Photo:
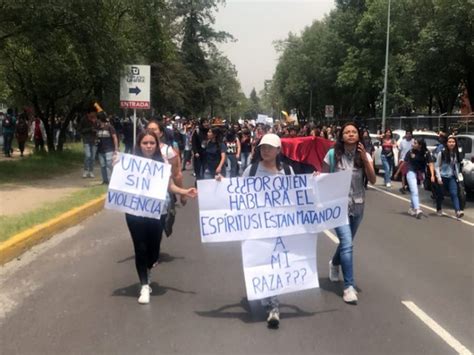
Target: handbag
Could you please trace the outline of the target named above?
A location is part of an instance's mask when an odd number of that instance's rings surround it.
[[[170,237],[173,231],[173,226],[175,221],[176,211],[176,198],[174,194],[172,194],[167,208],[167,212],[164,223],[164,230],[167,237]]]

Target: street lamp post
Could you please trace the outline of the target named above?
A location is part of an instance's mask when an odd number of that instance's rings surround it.
[[[388,7],[387,22],[386,43],[385,67],[384,79],[383,100],[382,122],[382,133],[385,129],[386,119],[386,106],[387,92],[388,70],[388,65],[389,45],[390,23],[390,14],[391,0],[388,0]]]
[[[444,112],[446,113],[443,113],[438,116],[438,131],[441,131],[441,125],[440,127],[441,117],[447,115],[448,112]]]

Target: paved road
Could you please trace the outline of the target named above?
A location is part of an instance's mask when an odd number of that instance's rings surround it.
[[[329,282],[327,262],[335,247],[334,242],[322,232],[318,240],[318,261],[321,288],[282,296],[282,322],[279,330],[266,329],[262,309],[246,301],[239,243],[200,244],[196,202],[192,201],[179,212],[175,235],[163,241],[162,262],[153,275],[153,293],[150,305],[140,306],[137,302],[138,289],[132,247],[122,214],[105,211],[34,249],[20,259],[0,268],[0,354],[62,354],[66,353],[97,354],[109,353],[120,354],[267,354],[457,354],[456,350],[446,342],[447,336],[439,336],[402,302],[412,302],[454,338],[458,350],[474,351],[473,246],[474,235],[472,226],[446,217],[437,217],[430,211],[428,218],[417,220],[406,215],[407,203],[380,191],[369,190],[365,218],[357,236],[355,254],[355,270],[360,296],[359,305],[353,306],[344,304],[341,299],[342,285]]]

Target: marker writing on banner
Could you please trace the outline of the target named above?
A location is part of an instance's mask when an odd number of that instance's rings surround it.
[[[262,229],[273,229],[290,228],[299,225],[311,225],[325,223],[340,218],[342,210],[340,206],[336,206],[331,208],[327,208],[319,211],[315,210],[302,210],[283,213],[276,213],[269,211],[265,211],[249,214],[224,214],[223,216],[217,217],[206,215],[200,217],[200,225],[203,236],[207,236],[224,233],[230,233]]]
[[[142,196],[138,196],[130,195],[125,193],[112,191],[108,191],[107,197],[108,203],[118,206],[122,206],[130,209],[134,211],[139,211],[146,212],[157,215],[161,215],[162,205],[162,201],[157,200],[149,198]]]
[[[271,265],[273,270],[276,263],[278,263],[278,268],[281,269],[282,267],[282,260],[281,256],[283,253],[283,260],[285,264],[285,268],[289,268],[290,267],[288,257],[288,251],[285,246],[281,237],[277,237],[276,240],[275,246],[271,257]],[[282,248],[283,249],[281,252],[277,251],[278,247]]]
[[[255,294],[271,291],[276,291],[286,286],[296,285],[299,283],[304,283],[304,279],[307,273],[306,268],[296,269],[284,272],[285,273],[278,271],[291,268],[288,256],[289,251],[286,247],[281,237],[276,238],[270,262],[273,271],[275,269],[275,273],[257,276],[252,278],[252,284]]]
[[[140,159],[136,159],[122,155],[121,160],[121,166],[124,171],[129,173],[126,178],[125,184],[128,186],[132,186],[138,189],[142,190],[149,191],[151,183],[151,178],[158,176],[163,179],[164,175],[164,165],[158,163],[154,161],[147,161]]]
[[[308,181],[306,175],[284,175],[282,176],[274,176],[272,177],[268,176],[240,178],[230,178],[227,187],[227,192],[230,194],[242,194],[257,193],[267,191],[272,191],[276,190],[281,191],[287,191],[297,189],[303,189],[308,188]]]

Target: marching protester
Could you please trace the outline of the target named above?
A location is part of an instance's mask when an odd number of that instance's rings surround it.
[[[113,156],[114,152],[118,152],[119,148],[117,135],[115,130],[111,123],[107,121],[106,113],[102,111],[98,114],[99,118],[99,124],[97,128],[97,151],[100,165],[101,169],[102,180],[102,184],[108,184],[109,182],[112,171]]]
[[[238,162],[240,159],[241,148],[240,141],[237,136],[235,129],[231,129],[227,131],[225,142],[226,146],[227,162],[229,170],[229,177],[237,177],[239,172],[239,167]]]
[[[5,157],[11,157],[13,151],[12,147],[12,143],[14,135],[16,123],[16,118],[12,108],[8,108],[7,113],[4,117],[2,121],[3,136],[4,142],[3,140],[3,145]]]
[[[46,139],[46,133],[44,125],[40,118],[36,115],[35,116],[30,128],[30,133],[31,139],[34,143],[35,147],[35,152],[39,152],[39,151],[43,152]]]
[[[17,140],[19,147],[20,152],[20,156],[23,157],[24,155],[26,141],[28,140],[28,135],[29,131],[28,120],[26,113],[23,113],[19,115],[19,117],[17,123],[15,127],[15,136]]]
[[[193,160],[194,171],[196,180],[204,179],[204,172],[206,163],[206,159],[205,152],[206,154],[207,137],[207,133],[209,129],[209,121],[205,118],[201,118],[198,127],[194,130],[191,141],[192,142]]]
[[[98,126],[97,117],[97,113],[95,108],[90,108],[82,119],[80,123],[80,133],[82,137],[83,142],[84,158],[84,171],[82,177],[85,178],[93,178],[95,177],[93,173],[94,164],[97,151],[96,138],[97,140],[97,130]]]
[[[426,144],[423,138],[414,138],[412,149],[405,156],[402,168],[402,173],[406,172],[407,181],[410,191],[411,202],[408,212],[411,216],[415,216],[418,220],[423,216],[423,212],[420,207],[418,187],[418,183],[424,179],[424,173],[427,166],[431,171],[431,180],[433,184],[435,181],[435,177],[433,169],[433,163],[431,155],[426,146]]]
[[[333,257],[329,262],[329,279],[334,282],[339,281],[339,267],[342,268],[344,284],[343,300],[347,303],[356,304],[358,299],[353,272],[353,240],[363,217],[365,202],[365,194],[364,177],[365,175],[370,183],[374,184],[376,180],[372,158],[360,141],[362,136],[359,129],[356,124],[350,122],[343,125],[336,138],[335,146],[329,150],[324,159],[323,168],[323,172],[336,172],[344,170],[348,170],[352,171],[352,175],[348,206],[349,224],[334,229],[340,242]]]
[[[217,176],[225,176],[225,172],[224,165],[226,161],[226,145],[223,143],[222,138],[221,128],[217,127],[212,127],[207,133],[208,141],[205,150],[205,162],[204,179],[211,179]]]
[[[171,170],[172,178],[177,187],[183,187],[183,177],[180,165],[179,155],[176,152],[172,146],[165,143],[161,140],[165,133],[166,128],[156,120],[152,119],[146,124],[146,129],[150,130],[156,134],[160,140],[160,146],[161,154],[165,162],[169,163],[172,167]],[[181,202],[183,205],[187,202],[185,196],[181,196]]]
[[[164,224],[166,218],[165,214],[167,210],[165,206],[162,210],[161,219],[157,219],[132,215],[127,213],[126,218],[127,225],[130,232],[134,247],[135,253],[135,263],[141,287],[138,301],[141,305],[149,303],[151,290],[150,283],[150,276],[151,270],[156,264],[158,260],[160,251],[160,246]],[[161,162],[165,162],[161,153],[159,140],[156,134],[151,130],[146,130],[138,135],[134,154],[138,156]],[[198,194],[195,188],[184,189],[177,186],[170,178],[168,190],[169,192],[193,198]],[[169,195],[166,200],[169,204]]]
[[[384,183],[387,188],[391,188],[391,179],[393,170],[394,162],[394,149],[397,148],[395,140],[393,138],[392,130],[387,128],[384,133],[384,134],[381,138],[381,144],[382,148],[381,157],[384,173]]]
[[[184,125],[183,129],[184,145],[182,153],[182,171],[186,171],[186,166],[191,163],[192,153],[192,137],[194,130],[193,124],[192,122],[188,122]]]
[[[401,168],[403,164],[404,159],[407,153],[412,149],[414,140],[413,141],[413,137],[412,130],[408,129],[405,133],[405,135],[401,141],[399,145],[399,154],[398,159],[399,161],[397,170],[394,175],[395,178],[401,175],[402,186],[399,191],[404,195],[407,191],[406,173],[403,173]]]
[[[246,168],[242,175],[243,177],[256,176],[285,175],[294,175],[292,168],[282,163],[280,155],[281,141],[277,135],[269,133],[263,136],[255,152],[255,162]],[[266,308],[268,316],[267,321],[268,326],[274,328],[278,327],[280,320],[279,301],[276,295],[271,297],[262,299],[261,304]]]
[[[443,190],[446,189],[449,193],[452,201],[456,216],[458,219],[463,217],[464,213],[461,208],[458,193],[458,177],[461,170],[460,165],[461,161],[457,141],[454,136],[449,136],[443,150],[436,156],[435,169],[437,182],[436,186],[437,190],[436,197],[436,202],[437,214],[441,216],[442,214],[442,203],[444,199],[444,194]]]
[[[245,171],[250,161],[250,158],[252,150],[252,142],[250,129],[246,128],[241,131],[240,143],[241,147],[241,150],[240,159],[242,171]]]

